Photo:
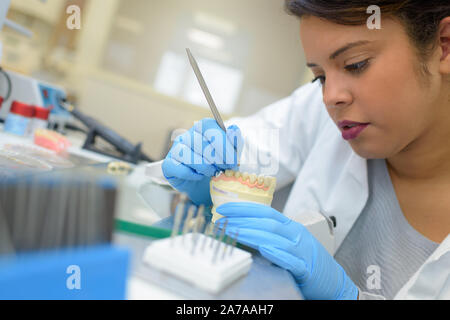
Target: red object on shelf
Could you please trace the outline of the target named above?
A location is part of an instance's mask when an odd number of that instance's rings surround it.
[[[34,134],[34,143],[39,146],[52,150],[58,153],[61,153],[67,150],[71,145],[69,140],[63,136],[53,131],[45,129],[37,129]]]
[[[14,101],[11,106],[10,111],[10,113],[12,113],[20,115],[26,117],[31,118],[33,117],[35,113],[35,109],[34,107],[27,104],[16,101]]]
[[[4,101],[4,98],[0,96],[0,109],[1,109],[3,101]]]
[[[46,108],[35,106],[34,105],[35,111],[34,117],[43,120],[48,120],[51,110]]]

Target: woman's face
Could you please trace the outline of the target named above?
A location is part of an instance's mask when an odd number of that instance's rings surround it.
[[[359,134],[354,133],[365,126],[353,128],[340,128],[345,138],[357,154],[366,159],[389,158],[410,147],[419,141],[427,131],[439,122],[444,110],[442,104],[442,79],[439,73],[439,58],[433,57],[428,65],[431,76],[423,75],[422,66],[412,45],[402,25],[394,20],[386,19],[382,20],[382,29],[371,30],[365,26],[344,26],[325,21],[315,17],[306,17],[301,19],[301,37],[308,65],[322,84],[323,98],[329,114],[338,127],[345,121],[349,121],[368,124]]]

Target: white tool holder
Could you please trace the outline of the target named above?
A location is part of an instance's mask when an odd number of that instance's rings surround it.
[[[143,258],[144,262],[153,267],[172,275],[196,286],[201,289],[213,294],[217,294],[235,281],[248,273],[252,263],[252,258],[250,253],[240,249],[209,236],[199,233],[187,233],[187,234],[153,242],[146,250]]]

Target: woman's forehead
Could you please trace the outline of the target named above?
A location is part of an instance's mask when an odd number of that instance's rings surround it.
[[[407,41],[407,36],[400,23],[391,19],[386,19],[382,21],[381,29],[370,29],[365,25],[351,26],[338,24],[319,18],[310,16],[300,19],[300,29],[301,39],[306,57],[311,56],[311,58],[318,55],[329,58],[335,52],[349,44],[358,43],[367,43],[365,44],[375,43],[379,44],[382,43],[397,42],[402,38]]]

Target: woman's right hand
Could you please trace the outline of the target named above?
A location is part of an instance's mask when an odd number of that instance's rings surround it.
[[[243,145],[240,129],[234,125],[229,127],[226,133],[220,128],[214,119],[203,119],[195,124],[190,130],[176,138],[169,152],[162,165],[162,169],[165,177],[172,186],[181,192],[185,192],[196,205],[204,205],[208,206],[212,205],[210,193],[210,180],[217,172],[230,169],[232,170],[237,168]]]

